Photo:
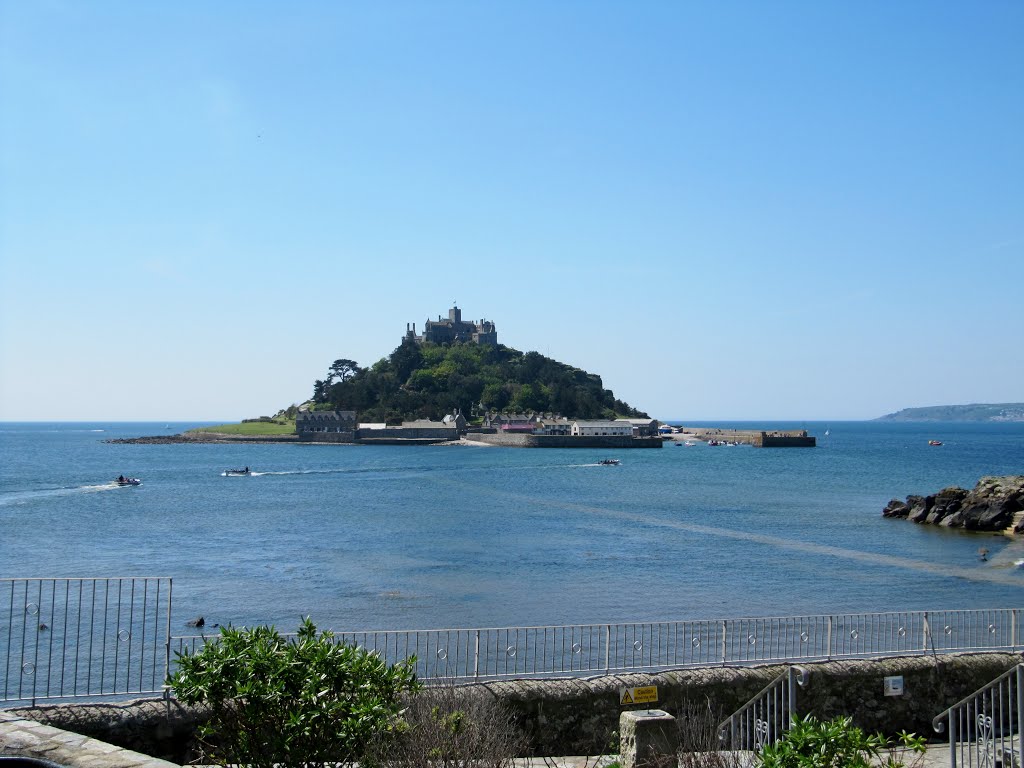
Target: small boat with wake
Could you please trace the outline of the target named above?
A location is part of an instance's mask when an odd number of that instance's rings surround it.
[[[136,486],[141,485],[142,481],[138,478],[127,477],[121,474],[115,481],[118,486]]]
[[[228,477],[237,476],[235,477],[244,476],[251,476],[251,471],[248,466],[241,469],[228,469],[223,472],[222,476]]]
[[[621,464],[621,461],[618,459],[611,458],[609,459],[603,459],[597,462],[598,465],[611,466],[616,466]]]
[[[943,445],[942,441],[933,439],[928,441],[928,445],[931,446],[941,446]]]

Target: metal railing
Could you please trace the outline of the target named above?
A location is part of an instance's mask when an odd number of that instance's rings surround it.
[[[958,766],[996,768],[1021,768],[1021,735],[1024,731],[1024,664],[1020,664],[934,718],[933,726],[938,733],[948,729],[950,767],[954,768]]]
[[[166,677],[169,661],[172,580],[168,578],[59,578],[50,579],[0,579],[0,667],[4,671],[1,701],[32,701],[53,698],[68,698],[153,693],[159,691]]]
[[[1021,648],[1019,608],[963,611],[904,612],[642,623],[464,629],[337,631],[335,639],[377,652],[390,664],[416,656],[416,674],[422,680],[473,680],[551,676],[587,676],[607,673],[751,663],[794,663],[817,660],[971,651],[1015,651]],[[171,636],[171,578],[102,578],[98,579],[0,579],[0,701],[158,693],[175,665],[176,653],[192,652],[219,635]]]
[[[717,730],[719,742],[725,750],[759,752],[766,746],[775,742],[792,726],[793,718],[796,714],[796,688],[805,686],[809,678],[807,671],[797,666],[790,666],[787,670],[755,695],[749,702],[719,725]]]
[[[545,676],[583,676],[615,672],[758,663],[794,663],[806,661],[969,651],[1013,651],[1019,649],[1019,608],[965,611],[910,612],[688,621],[680,622],[578,625],[507,628],[336,632],[337,641],[354,644],[377,652],[391,664],[416,655],[418,678],[471,680]],[[202,636],[173,637],[172,652],[192,652],[207,640]]]

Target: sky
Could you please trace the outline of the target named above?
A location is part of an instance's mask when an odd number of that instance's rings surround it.
[[[409,323],[435,319],[457,302],[465,318],[493,320],[501,343],[598,373],[619,398],[661,420],[838,420],[873,418],[908,406],[1024,401],[1024,3],[920,1],[494,2],[79,2],[0,0],[0,420],[226,421],[265,415],[305,400],[336,358],[371,364],[396,348]]]

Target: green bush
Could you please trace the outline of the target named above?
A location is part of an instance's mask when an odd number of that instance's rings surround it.
[[[371,743],[377,748],[390,732],[399,728],[403,694],[419,689],[413,670],[414,659],[390,666],[376,654],[355,646],[336,643],[332,632],[319,633],[307,617],[294,638],[283,638],[273,627],[263,626],[247,629],[221,628],[221,636],[194,653],[177,655],[178,669],[168,680],[181,702],[207,707],[210,717],[198,732],[205,762],[221,765],[243,765],[268,768],[277,765],[323,766],[362,759]]]
[[[925,751],[925,740],[903,731],[894,743],[880,734],[868,735],[861,729],[853,725],[850,717],[839,717],[823,722],[809,715],[805,718],[795,717],[793,725],[783,738],[764,748],[755,758],[755,765],[765,768],[875,768],[880,765],[886,768],[904,768],[903,758],[909,755],[918,759]]]

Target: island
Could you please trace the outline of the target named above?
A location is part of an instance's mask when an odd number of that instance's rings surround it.
[[[409,445],[464,441],[522,447],[579,447],[660,448],[659,422],[618,398],[606,388],[600,376],[534,352],[524,352],[499,344],[496,325],[490,320],[465,321],[457,304],[444,316],[426,322],[419,334],[414,324],[406,324],[406,332],[392,353],[365,368],[347,357],[334,360],[324,377],[313,382],[312,398],[277,413],[233,425],[208,426],[181,434],[127,439],[116,442],[153,443],[178,442],[276,442],[383,443]]]
[[[420,334],[407,322],[405,334],[390,355],[365,368],[347,357],[334,360],[323,379],[315,380],[311,399],[242,423],[202,427],[180,434],[110,440],[121,443],[189,443],[282,442],[407,445],[465,443],[518,447],[580,448],[661,448],[667,439],[682,445],[702,441],[710,445],[752,445],[758,447],[815,447],[816,439],[804,430],[781,431],[698,428],[691,430],[669,427],[616,397],[604,384],[600,376],[531,351],[526,353],[500,344],[493,320],[465,321],[457,304],[436,320],[427,320]]]

